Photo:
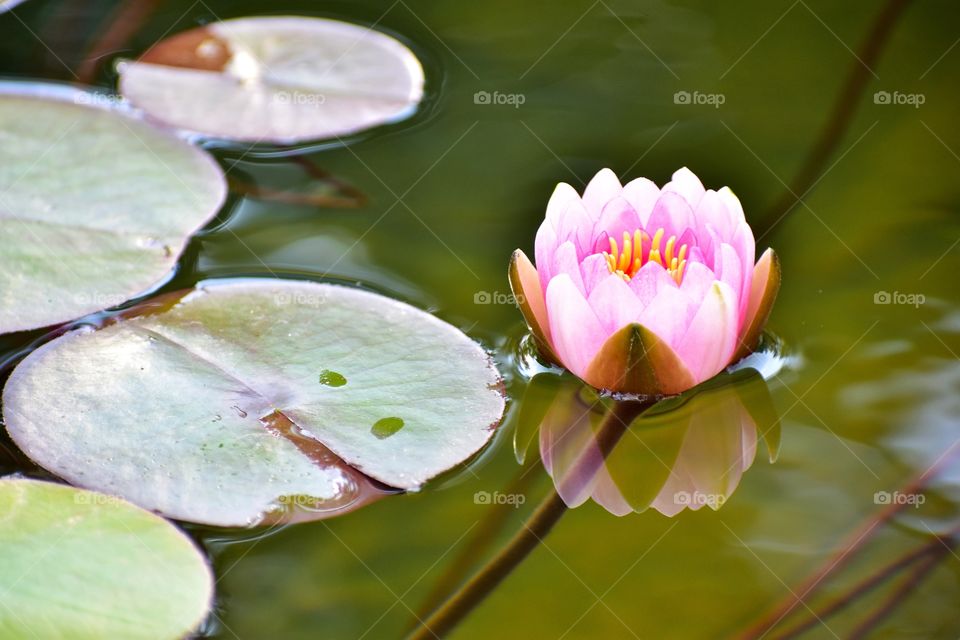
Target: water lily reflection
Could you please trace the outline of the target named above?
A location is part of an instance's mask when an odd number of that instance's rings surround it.
[[[718,510],[736,489],[744,472],[753,464],[760,440],[765,443],[770,462],[775,459],[779,445],[780,424],[765,381],[754,369],[742,369],[733,373],[725,373],[682,395],[660,402],[626,427],[608,419],[618,433],[600,434],[600,427],[615,401],[599,397],[591,388],[566,376],[540,374],[532,380],[521,413],[516,442],[518,454],[522,454],[532,439],[532,428],[539,426],[540,456],[563,501],[572,508],[591,498],[616,516],[652,508],[670,517],[686,509],[697,510],[704,506]]]

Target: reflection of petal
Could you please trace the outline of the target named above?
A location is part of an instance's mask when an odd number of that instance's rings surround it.
[[[582,397],[579,382],[566,382],[557,392],[540,425],[541,456],[561,498],[570,507],[578,506],[590,498],[615,515],[652,508],[670,517],[686,509],[696,510],[706,506],[717,510],[738,487],[743,474],[753,464],[760,436],[779,427],[765,382],[754,370],[745,369],[731,374],[723,374],[686,394],[662,402],[632,422],[613,449],[605,457],[596,437],[606,409],[601,404]],[[776,446],[768,440],[772,460]]]

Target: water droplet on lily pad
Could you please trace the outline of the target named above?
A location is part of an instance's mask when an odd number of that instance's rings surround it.
[[[395,417],[387,417],[379,420],[374,424],[371,430],[372,434],[381,439],[394,435],[404,427],[404,422],[401,418]]]
[[[335,371],[327,370],[323,370],[319,376],[319,383],[331,387],[341,387],[347,384],[347,379],[341,374]]]

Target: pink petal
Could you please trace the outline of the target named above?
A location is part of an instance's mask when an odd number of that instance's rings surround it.
[[[549,282],[553,275],[552,265],[553,263],[553,257],[559,245],[556,232],[551,223],[545,220],[540,226],[536,235],[535,242],[535,250],[534,255],[536,268],[538,272],[541,283],[541,287],[545,292]]]
[[[670,347],[675,349],[680,340],[686,333],[698,309],[699,305],[692,301],[676,287],[661,286],[655,296],[639,315],[639,323],[654,333]]]
[[[585,294],[589,296],[597,285],[604,280],[607,276],[611,275],[605,256],[602,254],[594,254],[584,259],[580,265],[580,270],[584,287]]]
[[[568,275],[575,286],[580,291],[581,295],[585,295],[585,290],[580,270],[580,264],[576,249],[573,242],[568,241],[561,244],[553,256],[552,269],[553,278],[563,274]]]
[[[684,272],[680,287],[681,291],[692,301],[699,305],[706,295],[713,283],[717,278],[712,270],[700,262],[688,262]]]
[[[701,237],[708,225],[712,227],[721,239],[728,242],[732,239],[733,235],[743,218],[743,213],[739,202],[729,189],[724,189],[722,193],[711,190],[706,191],[698,206],[694,211],[694,215],[698,237]]]
[[[704,188],[701,182],[694,173],[684,166],[672,175],[672,180],[663,187],[663,191],[671,191],[683,197],[691,208],[695,209],[704,195]]]
[[[604,206],[615,197],[620,196],[622,192],[622,187],[620,182],[615,173],[609,169],[605,168],[598,172],[586,187],[582,198],[587,209],[593,213],[602,211]]]
[[[737,322],[739,327],[743,301],[741,296],[743,277],[743,268],[740,262],[739,256],[736,251],[731,245],[724,243],[720,245],[720,250],[717,261],[719,266],[716,272],[717,279],[728,284],[734,293],[737,313]],[[748,269],[752,269],[752,264]]]
[[[548,202],[546,213],[546,219],[551,222],[555,230],[561,228],[559,223],[563,213],[571,203],[580,200],[580,196],[572,186],[566,183],[558,183]]]
[[[623,187],[623,196],[635,210],[640,220],[640,228],[645,228],[653,208],[660,196],[661,192],[654,182],[645,178],[638,178],[633,180]]]
[[[551,280],[546,293],[546,302],[553,345],[558,356],[566,367],[575,375],[582,376],[592,360],[608,336],[604,331],[596,315],[568,275],[562,274]]]
[[[744,221],[737,227],[730,245],[737,251],[741,265],[743,275],[740,292],[740,320],[742,325],[744,320],[751,289],[755,258],[755,242],[751,227]]]
[[[659,263],[653,262],[647,262],[631,279],[629,285],[645,308],[650,303],[661,288],[668,287],[677,288],[676,283],[673,279]]]
[[[717,374],[728,365],[736,347],[738,338],[737,303],[734,292],[725,282],[715,282],[711,287],[693,319],[686,333],[678,343],[675,350],[680,358],[685,363],[697,382],[702,382]]]
[[[671,236],[681,237],[686,230],[695,228],[695,221],[692,210],[687,202],[683,197],[672,192],[664,191],[655,205],[645,228],[648,234],[652,237],[658,229],[663,228],[665,233],[660,245],[661,253],[664,249],[667,239]],[[646,254],[649,247],[645,247]]]
[[[621,276],[609,273],[593,290],[587,300],[607,334],[611,335],[624,326],[636,321],[643,309],[643,305]]]
[[[618,245],[622,245],[622,236],[625,231],[632,235],[636,229],[642,228],[641,220],[633,206],[624,198],[617,196],[605,205],[594,229],[594,251],[609,251],[607,236],[611,236],[617,241]]]
[[[594,223],[583,204],[579,199],[569,202],[564,212],[560,214],[557,224],[557,239],[560,244],[570,241],[574,243],[579,258],[593,253],[593,233]]]

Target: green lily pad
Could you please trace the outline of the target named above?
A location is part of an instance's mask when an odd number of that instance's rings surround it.
[[[412,490],[470,457],[488,441],[502,418],[505,403],[499,375],[487,354],[459,330],[409,305],[373,293],[335,285],[276,279],[242,279],[220,282],[158,300],[99,330],[75,330],[37,349],[14,370],[3,394],[3,414],[10,436],[37,463],[75,484],[126,497],[135,503],[174,518],[227,526],[256,524],[267,520],[316,519],[342,513],[383,495],[384,489],[367,477],[394,488]]]
[[[174,35],[151,47],[139,60],[122,62],[118,68],[120,93],[150,117],[169,126],[217,138],[240,141],[288,143],[347,135],[409,116],[423,97],[424,72],[414,53],[396,39],[368,27],[329,19],[278,16],[235,19],[213,23]]]
[[[0,482],[0,638],[70,638],[76,640],[107,638],[146,639],[154,640],[182,638],[196,628],[207,615],[212,601],[213,578],[206,560],[190,540],[167,521],[118,498],[48,482],[7,478]]]
[[[0,99],[0,333],[28,330],[65,322],[88,313],[115,306],[156,286],[173,268],[189,237],[209,221],[224,201],[226,189],[222,172],[209,155],[174,137],[114,111],[25,95],[1,94]]]

